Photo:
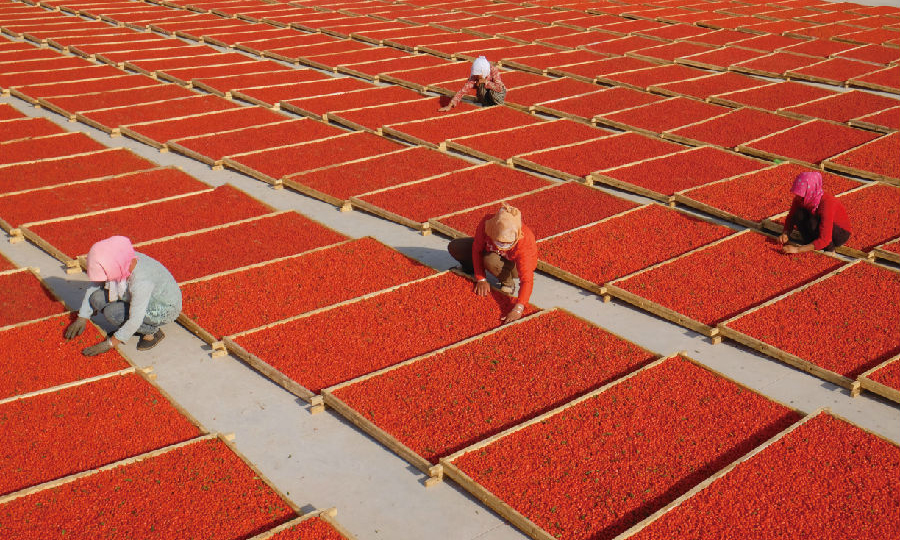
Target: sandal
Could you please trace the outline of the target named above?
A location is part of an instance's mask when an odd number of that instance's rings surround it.
[[[150,334],[144,335],[139,340],[136,347],[139,350],[148,350],[154,347],[161,341],[165,338],[164,332],[160,329],[150,336]]]

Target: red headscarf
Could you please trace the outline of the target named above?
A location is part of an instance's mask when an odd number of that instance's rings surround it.
[[[817,209],[824,193],[822,175],[818,172],[802,172],[795,178],[790,192],[797,196],[803,197],[802,206],[813,213]]]

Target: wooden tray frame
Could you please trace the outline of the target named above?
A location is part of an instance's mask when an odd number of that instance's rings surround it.
[[[345,540],[357,540],[355,536],[344,528],[336,519],[337,513],[337,508],[332,507],[330,508],[311,512],[289,521],[275,528],[248,539],[251,540],[269,540],[277,534],[300,524],[310,519],[319,518],[330,526]]]
[[[605,283],[596,283],[539,259],[538,261],[537,270],[548,274],[556,278],[593,293],[601,296],[604,303],[609,302],[610,298]],[[611,220],[621,218],[628,214],[647,207],[654,203],[640,205],[573,229],[549,236],[538,241],[538,245],[543,242],[577,231],[593,227]]]
[[[343,118],[340,114],[345,112],[361,110],[376,107],[385,106],[383,105],[371,105],[373,106],[359,107],[326,113],[322,115],[322,121],[338,125],[354,131],[362,131],[382,135],[382,126],[374,129]],[[428,98],[426,95],[420,98],[394,103],[394,105],[421,101]]]
[[[223,338],[223,343],[227,350],[242,361],[292,394],[311,404],[310,413],[315,414],[324,410],[323,394],[312,391],[290,378],[236,342],[237,338],[293,322],[297,320],[311,317],[327,311],[333,310],[381,295],[391,293],[403,287],[419,283],[426,280],[435,279],[447,273],[445,271],[407,282],[330,305],[261,326],[230,335]]]
[[[508,165],[514,168],[517,166],[523,169],[532,170],[560,180],[579,182],[588,185],[592,185],[591,172],[582,177],[545,166],[527,159],[527,157],[533,154],[577,146],[586,143],[609,137],[611,135],[605,135],[596,138],[578,142],[546,148],[533,152],[526,153],[511,157],[508,161]]]
[[[550,311],[538,311],[511,323],[497,327],[482,333],[399,363],[328,388],[324,389],[322,393],[324,404],[333,409],[360,429],[429,477],[424,481],[426,488],[439,483],[442,479],[440,463],[434,464],[420,456],[407,446],[335,396],[334,393],[342,388],[356,384],[417,362],[424,359],[465,345],[514,326],[541,316]]]
[[[883,136],[857,147],[852,148],[823,160],[821,167],[826,170],[830,170],[851,175],[856,176],[897,186],[900,185],[900,172],[896,177],[892,177],[862,169],[837,163],[832,160],[842,157],[868,144],[878,142]]]
[[[754,393],[759,393],[721,373],[700,363],[683,353],[679,354],[661,357],[609,383],[538,416],[461,450],[440,460],[441,473],[446,475],[501,516],[527,535],[536,540],[556,540],[556,537],[548,533],[502,500],[462,471],[454,462],[462,456],[479,450],[507,437],[553,417],[607,392],[637,376],[649,371],[674,358],[681,358],[700,368]],[[628,534],[616,537],[616,540],[627,538]],[[785,405],[775,400],[767,399],[785,407]],[[668,509],[670,505],[659,512]]]
[[[819,378],[849,390],[851,397],[859,395],[861,383],[859,377],[855,380],[823,368],[812,362],[794,355],[756,338],[733,329],[727,325],[731,322],[760,310],[784,299],[799,293],[812,286],[825,281],[845,271],[858,264],[873,264],[863,260],[857,260],[843,265],[819,278],[778,296],[728,319],[718,324],[721,336],[726,337],[775,359],[792,366]],[[868,370],[862,376],[873,371]]]
[[[871,255],[876,258],[891,262],[896,264],[900,264],[900,253],[894,252],[882,248],[888,243],[894,242],[891,240],[881,246],[877,247],[871,251]]]
[[[298,143],[234,154],[221,158],[222,166],[232,169],[268,184],[272,185],[275,189],[279,189],[283,187],[283,177],[275,178],[236,161],[233,158],[261,152],[284,148],[293,147],[300,147],[304,145],[330,140],[340,137],[346,137],[354,133],[343,133],[336,135],[320,139]],[[174,142],[173,149],[175,149]],[[298,151],[303,149],[299,148]]]
[[[798,421],[783,430],[749,452],[698,484],[662,508],[614,538],[613,540],[625,540],[648,526],[665,514],[675,509],[687,500],[708,487],[717,480],[728,474],[732,470],[778,442],[809,421],[823,413],[828,413],[829,409],[825,406],[805,416]]]
[[[889,359],[859,375],[857,379],[861,388],[895,402],[900,403],[900,389],[894,388],[878,382],[871,378],[871,375],[890,364],[900,362],[900,354]]]
[[[32,243],[64,264],[68,274],[77,274],[83,270],[78,255],[73,259],[31,230],[34,226],[73,220],[97,215],[113,211],[119,211],[143,207],[149,205],[212,192],[216,188],[211,188],[198,191],[130,205],[57,218],[24,224],[19,227],[22,236]]]
[[[845,82],[846,86],[856,87],[895,94],[900,94],[900,88],[887,86],[863,81],[852,78]]]

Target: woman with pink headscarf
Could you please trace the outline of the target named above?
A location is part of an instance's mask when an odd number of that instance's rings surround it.
[[[502,319],[508,323],[516,320],[521,317],[532,293],[534,272],[537,265],[537,249],[535,236],[527,226],[523,225],[520,211],[504,202],[496,213],[484,216],[477,227],[474,237],[455,239],[449,243],[448,250],[452,257],[458,261],[465,272],[474,274],[476,281],[474,292],[480,296],[486,296],[491,290],[486,278],[485,269],[496,276],[501,285],[501,292],[512,293],[515,287],[515,278],[519,279],[520,289],[516,304]]]
[[[160,327],[175,320],[180,312],[182,305],[181,291],[171,273],[159,262],[145,255],[135,252],[129,239],[122,236],[114,236],[94,244],[87,255],[87,278],[95,284],[87,289],[77,319],[65,330],[65,339],[73,339],[83,332],[89,319],[95,314],[102,313],[106,320],[116,328],[112,336],[101,342],[83,350],[83,355],[92,356],[106,352],[138,333],[141,337],[137,345],[137,350],[148,350],[160,342],[165,336]]]
[[[780,244],[787,244],[792,231],[796,228],[803,242],[800,246],[784,245],[783,250],[787,253],[798,253],[816,250],[832,251],[847,241],[851,234],[849,219],[845,208],[836,197],[824,191],[822,175],[815,171],[800,173],[795,179],[791,188],[794,198],[786,219],[783,231],[779,238]]]
[[[470,76],[462,88],[458,91],[447,105],[438,110],[445,112],[457,106],[464,96],[475,88],[476,94],[476,101],[484,105],[498,105],[504,103],[507,90],[500,77],[500,72],[496,65],[489,62],[485,56],[480,56],[473,62],[470,72]]]

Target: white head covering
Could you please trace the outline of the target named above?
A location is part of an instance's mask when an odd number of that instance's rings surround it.
[[[472,65],[471,72],[471,76],[479,75],[485,78],[489,76],[490,72],[490,64],[485,56],[480,56],[475,59]]]

